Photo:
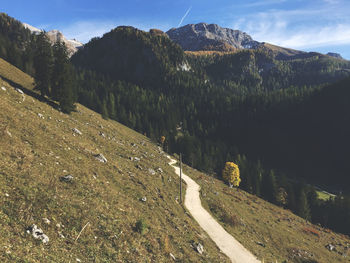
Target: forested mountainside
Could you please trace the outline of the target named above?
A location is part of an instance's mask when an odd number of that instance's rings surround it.
[[[113,59],[113,55],[103,56],[104,60],[103,67],[95,67],[102,62],[98,54],[108,53],[104,47],[105,37],[91,41],[102,50],[94,48],[80,51],[72,58],[73,64],[80,69],[78,91],[80,102],[102,113],[104,117],[114,118],[156,140],[162,136],[166,137],[165,148],[171,152],[182,152],[185,162],[204,171],[220,173],[225,162],[232,159],[238,162],[243,171],[245,179],[242,185],[243,189],[290,209],[301,216],[335,229],[347,233],[348,212],[339,217],[344,211],[349,211],[349,203],[340,196],[337,200],[326,202],[317,200],[315,189],[304,186],[305,182],[336,190],[349,191],[347,186],[346,161],[330,179],[329,172],[337,162],[329,161],[324,164],[328,149],[319,150],[320,145],[332,145],[332,138],[337,135],[335,130],[329,129],[320,130],[321,120],[317,125],[309,121],[317,105],[317,94],[323,94],[325,84],[348,76],[349,62],[318,54],[311,55],[301,58],[279,61],[260,50],[245,50],[232,54],[200,56],[184,55],[180,52],[178,60],[170,62],[168,55],[165,59],[169,64],[166,73],[157,75],[161,80],[140,82],[137,73],[134,81],[129,74],[136,71],[135,65],[124,64],[128,72],[125,77],[124,73],[117,70],[120,65],[104,70],[107,65],[122,63],[123,52],[118,54],[118,59]],[[119,28],[106,35],[111,38],[109,34],[122,35],[126,29],[130,35],[146,37],[145,43],[138,41],[138,64],[147,65],[147,50],[151,49],[155,54],[169,48],[178,49],[161,34],[156,40],[151,34],[131,28]],[[322,108],[339,115],[331,103],[337,104],[337,98]],[[332,159],[341,161],[343,152],[332,151]],[[164,38],[164,43],[168,43],[170,47],[156,48],[159,38]],[[132,52],[131,44],[124,40],[125,44],[126,54]],[[342,89],[335,89],[335,97],[343,98]],[[288,201],[280,201],[281,194],[288,197]],[[324,90],[331,90],[341,84],[335,84]],[[186,67],[175,67],[178,62]],[[93,64],[94,56],[100,62]],[[343,120],[334,120],[341,126]],[[304,131],[303,124],[308,121]],[[322,114],[317,119],[322,120]]]
[[[33,65],[32,42],[34,37],[29,30],[25,28],[21,22],[11,17],[4,13],[0,13],[0,57],[6,60],[17,67],[31,74],[34,73],[32,69]]]
[[[200,56],[186,55],[164,35],[155,35],[128,27],[120,27],[110,32],[100,39],[94,39],[71,59],[77,68],[84,69],[80,74],[79,96],[81,102],[154,138],[166,135],[169,151],[182,151],[187,162],[203,170],[220,172],[223,163],[228,157],[243,153],[255,161],[259,161],[271,168],[276,168],[292,177],[315,179],[317,183],[327,185],[340,185],[348,180],[343,168],[333,177],[338,179],[333,182],[328,182],[328,171],[319,169],[314,173],[310,173],[318,161],[324,158],[320,151],[316,151],[314,145],[331,144],[332,138],[321,134],[326,130],[311,125],[309,113],[318,112],[314,107],[314,97],[321,92],[324,85],[349,76],[350,62],[315,53],[314,56],[287,60],[277,60],[260,50],[245,50],[232,54]],[[335,99],[322,106],[321,110],[336,114],[338,103]],[[330,86],[325,90],[334,90],[334,96],[343,97],[343,91]],[[298,161],[299,151],[308,162]],[[306,140],[310,134],[315,134],[313,143]],[[304,133],[302,116],[307,119]],[[332,119],[339,126],[343,125],[341,120]],[[335,151],[333,157],[340,160],[335,156],[343,154]],[[148,78],[142,78],[139,72],[144,73]],[[186,65],[186,71],[178,65]],[[329,136],[336,131],[329,130]],[[131,53],[136,57],[131,59]],[[154,72],[148,74],[148,69]],[[150,58],[163,58],[158,60]],[[139,69],[144,67],[147,71]]]
[[[248,90],[254,91],[283,89],[292,87],[317,86],[327,83],[331,83],[350,75],[350,62],[345,60],[339,59],[316,53],[302,56],[291,57],[287,60],[278,60],[268,52],[263,50],[247,50],[232,54],[228,54],[224,56],[215,56],[210,63],[206,62],[205,72],[215,84],[228,87],[243,86]],[[196,55],[194,62],[199,59]]]
[[[97,38],[92,40],[78,53],[72,59],[73,63],[78,67],[98,72],[110,77],[115,80],[119,80],[149,87],[166,89],[167,79],[170,74],[174,74],[180,67],[185,66],[184,54],[181,48],[164,35],[152,34],[130,27],[119,27],[104,35],[102,40]]]

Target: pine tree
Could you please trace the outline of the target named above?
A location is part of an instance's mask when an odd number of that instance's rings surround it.
[[[41,32],[36,39],[36,48],[34,58],[35,80],[35,86],[40,92],[42,96],[49,96],[51,92],[50,90],[51,86],[52,67],[53,63],[53,58],[51,45],[45,33],[46,32]]]
[[[101,105],[101,112],[102,118],[107,119],[108,119],[109,116],[108,113],[106,100],[103,100],[102,104]]]
[[[286,188],[287,192],[287,206],[290,210],[295,211],[297,206],[296,203],[297,202],[296,199],[295,190],[292,184],[287,184]]]
[[[53,48],[54,54],[54,64],[52,76],[52,97],[59,102],[61,110],[66,113],[69,113],[75,109],[74,103],[76,100],[75,88],[76,90],[75,83],[74,71],[69,61],[66,47],[64,43],[58,41],[54,44]]]
[[[112,119],[116,119],[116,115],[115,102],[115,98],[113,93],[109,93],[108,100],[108,116]]]
[[[262,182],[262,191],[263,197],[267,200],[272,203],[276,203],[277,191],[277,185],[275,175],[273,170],[271,170],[266,176],[266,173],[263,177]]]
[[[301,217],[307,220],[310,220],[310,210],[307,198],[305,192],[305,191],[302,187],[299,191],[297,198],[297,208],[296,213]]]

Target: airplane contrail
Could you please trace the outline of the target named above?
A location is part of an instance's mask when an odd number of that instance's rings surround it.
[[[181,27],[180,26],[184,20],[191,10],[192,8],[192,6],[189,7],[189,8],[181,19],[181,20],[177,27]]]

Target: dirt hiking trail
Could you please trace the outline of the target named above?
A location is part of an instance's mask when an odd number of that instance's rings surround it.
[[[182,173],[182,179],[186,182],[187,186],[185,197],[185,206],[194,218],[199,224],[202,228],[216,244],[224,254],[228,256],[232,262],[237,263],[256,263],[261,262],[232,236],[202,207],[200,197],[200,186],[186,174]],[[175,168],[175,172],[180,176],[180,168],[173,165],[177,162],[177,161],[168,156],[170,160],[169,165]]]

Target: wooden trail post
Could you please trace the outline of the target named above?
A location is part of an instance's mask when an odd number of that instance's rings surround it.
[[[180,152],[180,202],[182,205],[182,155]]]

